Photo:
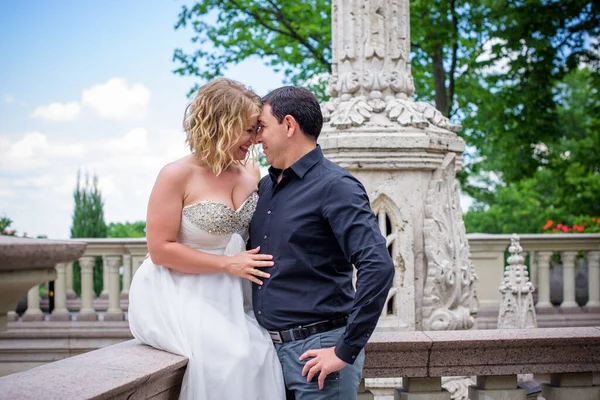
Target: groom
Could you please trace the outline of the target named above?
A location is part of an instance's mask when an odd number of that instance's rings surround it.
[[[256,141],[262,144],[270,169],[259,185],[259,200],[250,228],[250,248],[261,247],[261,253],[272,254],[275,265],[268,270],[271,275],[262,286],[253,284],[253,307],[258,322],[270,333],[282,365],[288,399],[323,399],[327,398],[354,399],[360,382],[364,360],[364,347],[375,327],[383,307],[394,276],[394,267],[364,188],[359,181],[343,169],[325,158],[317,142],[323,123],[323,119],[319,104],[312,92],[303,88],[288,86],[277,89],[265,96]],[[353,264],[358,269],[357,292],[352,287]]]

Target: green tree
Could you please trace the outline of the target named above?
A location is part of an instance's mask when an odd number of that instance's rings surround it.
[[[497,184],[492,196],[491,206],[479,201],[465,216],[465,224],[469,232],[503,233],[520,232],[540,233],[548,220],[571,225],[600,216],[600,155],[597,150],[600,146],[600,74],[587,67],[571,71],[554,89],[557,103],[556,113],[557,123],[563,131],[559,137],[540,145],[539,152],[543,152],[545,161],[531,175],[514,182]]]
[[[184,5],[174,28],[183,29],[190,25],[194,32],[192,42],[199,45],[192,53],[185,53],[181,48],[174,51],[174,60],[181,64],[174,73],[208,79],[221,75],[226,67],[256,56],[262,59],[276,71],[283,71],[289,83],[310,87],[322,101],[326,99],[326,86],[332,63],[331,42],[331,0],[307,0],[303,1],[283,0],[233,0],[225,1],[210,0],[197,3],[190,7]],[[462,89],[474,84],[470,81],[476,78],[468,67],[482,51],[482,44],[486,37],[484,27],[489,9],[484,3],[459,0],[416,0],[411,3],[411,27],[413,67],[418,99],[435,101],[437,107],[448,116],[456,105],[457,93],[462,93]]]
[[[74,209],[71,230],[71,238],[106,238],[108,233],[107,226],[104,220],[104,214],[103,210],[104,204],[101,193],[98,187],[98,178],[94,175],[90,183],[89,174],[82,180],[80,172],[78,172],[76,186],[73,193],[74,201]],[[103,281],[103,274],[102,257],[97,257],[93,272],[94,282],[94,290],[97,296],[102,291]],[[74,266],[74,291],[79,295],[81,292],[81,273],[79,263],[75,261]]]
[[[132,223],[128,222],[122,223],[110,223],[108,226],[108,238],[139,238],[146,237],[146,225],[145,221],[136,221]]]
[[[527,223],[527,231],[534,229],[538,221],[496,211],[512,209],[515,199],[545,198],[547,185],[535,178],[535,174],[557,177],[559,158],[549,156],[549,149],[556,149],[565,134],[561,124],[560,84],[568,84],[564,79],[582,63],[587,63],[596,72],[599,50],[600,22],[599,3],[586,0],[483,0],[479,1],[451,0],[412,0],[411,4],[411,61],[416,90],[415,98],[434,102],[439,110],[465,127],[460,133],[469,146],[463,160],[465,170],[459,176],[464,191],[475,199],[473,218],[489,211],[486,219],[497,231]],[[288,0],[238,0],[222,1],[211,0],[182,8],[176,29],[191,26],[195,34],[192,40],[199,48],[189,55],[179,49],[175,50],[174,59],[180,66],[175,73],[209,79],[222,73],[224,66],[238,63],[252,56],[259,56],[275,69],[283,70],[290,83],[310,86],[321,98],[325,99],[325,79],[331,64],[330,0],[310,0],[295,2]],[[570,169],[572,181],[590,169],[589,159]],[[564,209],[563,197],[548,207]],[[538,192],[521,194],[524,189]],[[581,196],[580,192],[572,192],[573,197]],[[558,165],[548,169],[548,164]]]

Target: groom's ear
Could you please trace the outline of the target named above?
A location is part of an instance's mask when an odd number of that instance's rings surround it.
[[[286,135],[289,139],[290,138],[296,133],[299,131],[299,126],[297,122],[294,117],[288,114],[284,118],[283,123],[285,126],[286,131]]]

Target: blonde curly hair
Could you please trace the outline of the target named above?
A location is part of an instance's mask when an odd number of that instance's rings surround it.
[[[225,78],[218,78],[200,87],[193,100],[186,108],[183,124],[187,136],[186,143],[197,158],[203,161],[217,176],[235,162],[231,149],[235,144],[244,130],[249,118],[259,115],[261,104],[260,97],[237,81]]]

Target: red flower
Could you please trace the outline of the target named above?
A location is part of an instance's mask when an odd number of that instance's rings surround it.
[[[552,232],[557,232],[558,230],[558,228],[554,228],[553,227]]]
[[[544,225],[543,230],[547,230],[548,229],[552,226],[554,222],[552,220],[548,220],[546,224]]]
[[[559,223],[559,225],[558,223],[556,227],[559,229],[562,229],[563,227],[563,225]]]
[[[570,232],[570,228],[566,226],[563,226],[562,228],[563,232],[567,233]]]
[[[577,230],[580,232],[583,232],[584,231],[584,227],[580,226],[579,226]]]

